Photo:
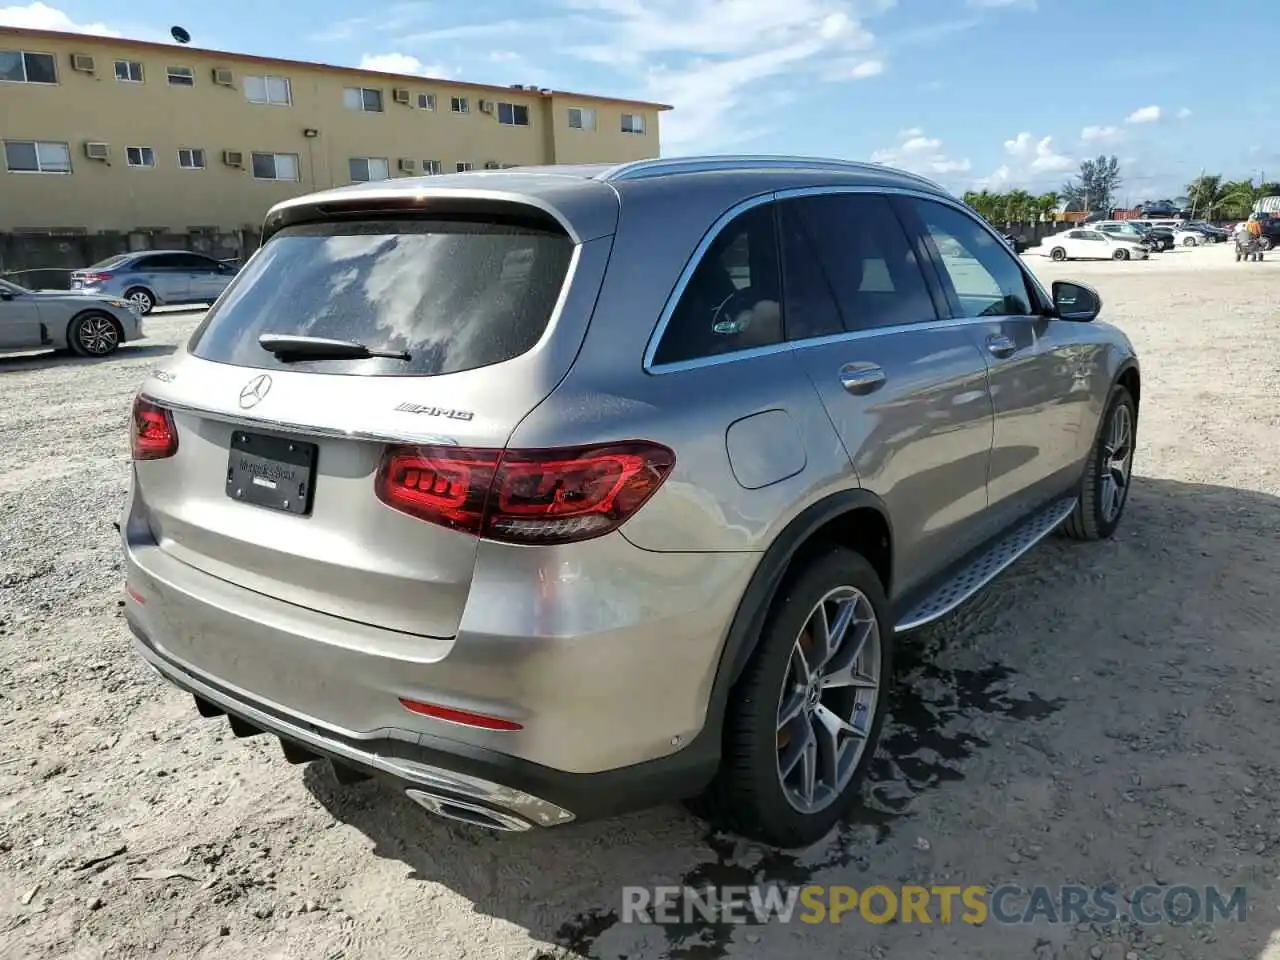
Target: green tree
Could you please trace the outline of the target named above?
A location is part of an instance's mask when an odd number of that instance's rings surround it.
[[[1099,155],[1096,159],[1082,162],[1077,176],[1063,185],[1061,192],[1064,199],[1069,203],[1079,203],[1083,211],[1109,211],[1113,207],[1116,193],[1122,182],[1118,158],[1114,156]]]

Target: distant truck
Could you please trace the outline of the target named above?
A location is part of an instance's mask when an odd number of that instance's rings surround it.
[[[1268,214],[1273,217],[1280,216],[1280,195],[1273,195],[1258,199],[1253,206],[1253,212],[1260,214]]]

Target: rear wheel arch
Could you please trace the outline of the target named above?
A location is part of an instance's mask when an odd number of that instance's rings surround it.
[[[834,494],[808,507],[789,523],[766,550],[743,596],[728,633],[713,686],[708,720],[720,725],[731,689],[740,677],[760,638],[761,626],[775,597],[793,571],[801,568],[809,558],[831,546],[845,546],[864,556],[881,579],[886,595],[892,595],[892,527],[885,504],[873,493],[859,488]]]
[[[1126,387],[1133,399],[1135,408],[1140,411],[1141,403],[1141,381],[1140,372],[1136,362],[1129,360],[1118,371],[1114,381]]]

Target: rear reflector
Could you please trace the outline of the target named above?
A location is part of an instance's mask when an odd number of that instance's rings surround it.
[[[504,731],[515,731],[523,728],[521,724],[504,719],[400,698],[400,703],[409,711],[421,715],[477,728]]]
[[[138,395],[134,399],[131,420],[131,455],[133,460],[153,460],[171,457],[178,451],[178,436],[171,412]]]
[[[527,544],[558,544],[590,539],[613,531],[635,513],[656,492],[674,467],[675,455],[669,448],[647,441],[628,441],[600,446],[533,450],[488,450],[447,447],[398,446],[387,449],[376,478],[376,494],[385,504],[410,516],[493,540]]]

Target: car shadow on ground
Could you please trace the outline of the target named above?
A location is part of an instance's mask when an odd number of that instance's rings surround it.
[[[372,839],[374,855],[407,864],[411,879],[436,882],[473,902],[475,912],[519,925],[537,939],[558,944],[573,955],[595,957],[594,941],[619,922],[623,886],[801,884],[818,876],[858,876],[875,865],[878,847],[911,820],[916,798],[946,782],[965,779],[967,762],[997,739],[1017,738],[1016,725],[1033,724],[1063,709],[1069,720],[1020,735],[1044,750],[1046,768],[1074,747],[1070,710],[1076,697],[1053,699],[1027,691],[1031,662],[994,663],[982,651],[984,634],[1012,618],[1020,652],[1061,642],[1062,618],[1079,615],[1097,659],[1105,662],[1118,644],[1151,647],[1179,623],[1180,606],[1155,604],[1142,612],[1143,638],[1091,629],[1118,597],[1169,596],[1172,587],[1188,598],[1207,589],[1206,574],[1221,578],[1225,565],[1262,557],[1280,537],[1280,497],[1231,488],[1137,476],[1124,523],[1115,541],[1079,545],[1051,537],[990,587],[940,624],[900,637],[889,721],[860,805],[841,828],[801,857],[715,833],[676,805],[603,821],[519,834],[498,834],[435,819],[380,783],[339,788],[326,765],[313,764],[304,771],[306,786],[331,815]],[[729,945],[743,931],[708,921],[651,927],[644,955],[684,960],[711,960],[728,955]],[[1215,623],[1212,631],[1230,631],[1280,619],[1280,599],[1267,594],[1228,608],[1242,623]],[[957,647],[967,648],[966,669],[938,665],[954,659],[939,655]],[[1046,598],[1046,587],[1060,584],[1064,591]],[[1199,648],[1211,659],[1212,635]],[[1043,624],[1044,637],[1025,637]],[[1156,560],[1162,550],[1171,550],[1167,563]]]
[[[172,344],[147,344],[134,346],[126,344],[119,347],[115,353],[104,357],[83,357],[68,351],[46,351],[0,356],[0,373],[21,370],[33,370],[48,369],[63,366],[75,366],[117,363],[135,360],[161,357],[171,355],[177,347]]]

